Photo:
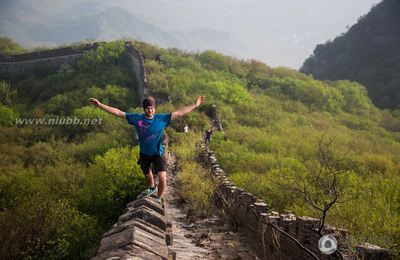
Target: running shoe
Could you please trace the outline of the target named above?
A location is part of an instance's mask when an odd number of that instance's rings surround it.
[[[146,196],[150,196],[158,191],[158,189],[156,185],[154,188],[150,188],[146,189],[144,193],[145,193]]]

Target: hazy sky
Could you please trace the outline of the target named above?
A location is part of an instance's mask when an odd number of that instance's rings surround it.
[[[346,31],[346,27],[355,24],[360,16],[368,13],[373,5],[382,1],[380,0],[201,0],[157,0],[153,2],[163,2],[160,7],[166,12],[160,15],[160,10],[146,5],[142,6],[135,0],[115,0],[123,3],[133,12],[137,12],[151,17],[156,25],[165,30],[189,30],[195,28],[208,27],[230,33],[240,43],[242,48],[233,51],[227,50],[227,54],[234,54],[240,58],[255,58],[274,66],[286,66],[298,69],[307,57],[311,54],[317,44],[324,43],[329,39],[333,39],[340,34]]]
[[[241,58],[250,58],[260,60],[272,66],[285,66],[298,69],[318,44],[331,40],[347,30],[346,27],[355,24],[360,16],[366,14],[373,5],[378,3],[382,0],[111,0],[0,0],[4,4],[0,14],[0,35],[12,32],[16,39],[23,39],[21,26],[29,26],[36,21],[52,23],[45,19],[53,19],[59,17],[81,17],[114,6],[121,7],[134,15],[168,33],[179,33],[208,28],[223,32],[228,33],[234,42],[229,46],[222,46],[215,43],[210,45],[218,51]],[[190,50],[199,50],[204,48],[205,42],[198,46],[193,46]],[[19,27],[2,30],[12,23],[16,23]],[[85,34],[81,36],[82,40],[88,38]]]

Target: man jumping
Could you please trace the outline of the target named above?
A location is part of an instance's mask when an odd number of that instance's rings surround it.
[[[146,177],[149,188],[145,191],[147,195],[150,195],[157,192],[156,200],[161,201],[161,197],[166,188],[166,157],[162,143],[162,139],[164,132],[164,128],[168,126],[172,120],[190,113],[194,109],[201,105],[204,101],[204,97],[199,95],[194,104],[181,108],[174,112],[169,114],[155,114],[156,103],[154,98],[148,97],[143,100],[143,104],[144,114],[130,113],[123,112],[117,108],[111,107],[101,103],[100,101],[94,98],[89,98],[89,103],[111,114],[122,118],[126,118],[129,124],[135,126],[139,139],[140,147],[140,156],[138,163]],[[158,189],[155,185],[151,167],[152,163],[153,164],[159,180]]]

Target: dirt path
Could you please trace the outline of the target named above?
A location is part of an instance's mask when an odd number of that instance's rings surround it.
[[[176,259],[180,260],[209,259],[261,259],[263,258],[256,254],[258,242],[253,240],[250,235],[243,232],[239,229],[239,232],[233,232],[231,227],[227,224],[217,215],[213,215],[208,218],[191,221],[186,213],[179,197],[176,191],[177,186],[175,180],[176,172],[172,170],[167,173],[167,189],[164,196],[164,204],[167,218],[172,221],[173,245],[169,246],[170,249],[176,252]],[[174,170],[173,159],[169,168]]]

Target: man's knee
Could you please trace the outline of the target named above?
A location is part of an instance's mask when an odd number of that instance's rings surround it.
[[[164,171],[160,172],[157,173],[159,181],[160,182],[166,182],[166,172]]]
[[[153,176],[151,168],[147,168],[149,169],[142,169],[143,174],[147,177],[151,176],[152,177]]]

